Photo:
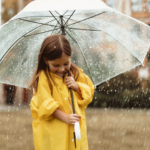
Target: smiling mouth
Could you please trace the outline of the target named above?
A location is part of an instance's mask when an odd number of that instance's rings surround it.
[[[63,76],[64,75],[68,72],[61,72],[63,73],[58,72],[55,74]]]

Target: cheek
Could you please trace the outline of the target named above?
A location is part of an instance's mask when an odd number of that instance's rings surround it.
[[[65,67],[68,71],[69,70],[71,66],[71,62],[69,65]]]
[[[52,66],[53,65],[48,66],[50,67],[50,71],[55,72],[58,70],[57,68]]]

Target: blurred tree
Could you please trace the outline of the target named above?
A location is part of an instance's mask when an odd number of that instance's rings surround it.
[[[33,0],[2,0],[2,16],[1,14],[2,18],[2,23],[4,23],[8,21],[9,20],[14,16],[21,10],[29,3]]]
[[[2,0],[2,15],[1,13],[2,24],[7,22],[8,21],[20,11],[30,2],[33,0]],[[16,87],[9,85],[4,85],[5,94],[6,98],[6,103],[8,104],[12,104],[14,103],[13,100],[15,92]],[[26,89],[24,89],[23,103],[26,104],[28,103],[28,91],[27,93]]]
[[[89,106],[92,107],[104,107],[123,108],[150,108],[150,88],[149,90],[150,85],[150,81],[139,77],[139,68],[143,68],[144,67],[140,66],[132,70],[115,77],[106,82],[101,84],[98,86],[97,86],[95,94],[93,101]],[[150,55],[148,51],[147,60],[148,62],[149,60]],[[146,88],[143,87],[143,82],[145,82],[146,80]]]
[[[12,17],[18,13],[18,0],[11,0],[7,1],[9,0],[5,0],[3,1],[2,2],[2,23],[4,23],[11,19]]]

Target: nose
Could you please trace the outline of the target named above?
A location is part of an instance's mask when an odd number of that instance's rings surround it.
[[[64,72],[65,70],[64,66],[63,68],[62,66],[59,70],[59,72]]]

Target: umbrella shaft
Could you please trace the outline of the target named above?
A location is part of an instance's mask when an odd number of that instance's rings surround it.
[[[70,89],[71,97],[73,108],[73,114],[75,114],[75,108],[74,104],[73,95],[72,89]]]
[[[65,30],[64,27],[65,29],[63,22],[63,16],[61,15],[60,17],[61,21],[61,25],[62,35],[67,35],[65,34]]]
[[[74,104],[73,93],[71,87],[70,89],[71,97],[73,110],[73,114],[75,114],[75,109]],[[70,76],[70,71],[68,69],[68,76]]]

